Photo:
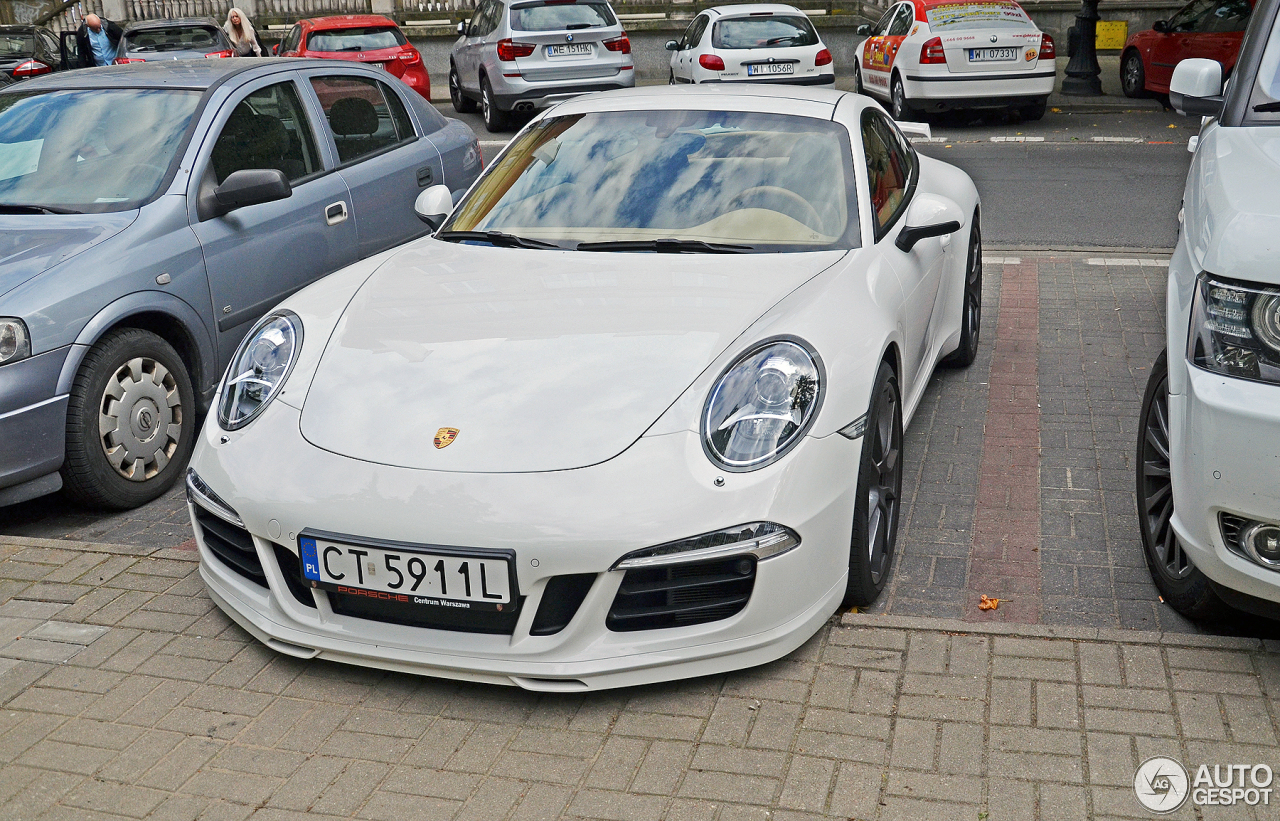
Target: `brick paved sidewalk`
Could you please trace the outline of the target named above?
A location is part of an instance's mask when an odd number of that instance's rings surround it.
[[[540,694],[373,671],[281,656],[257,643],[214,608],[203,589],[193,552],[0,536],[0,819],[27,819],[431,819],[582,818],[621,819],[1009,819],[1149,818],[1131,789],[1136,765],[1153,754],[1170,755],[1188,766],[1262,763],[1280,771],[1276,701],[1280,696],[1280,644],[1258,640],[1078,627],[983,624],[864,614],[843,617],[785,660],[753,670],[673,684],[591,694]],[[1187,808],[1172,818],[1276,818],[1274,808]]]

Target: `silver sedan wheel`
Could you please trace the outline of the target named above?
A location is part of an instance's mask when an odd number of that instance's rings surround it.
[[[138,357],[129,360],[116,371],[108,381],[102,397],[99,412],[99,428],[103,450],[109,463],[123,478],[136,482],[142,482],[157,475],[166,467],[178,448],[181,437],[184,416],[176,379],[162,364],[151,358]]]

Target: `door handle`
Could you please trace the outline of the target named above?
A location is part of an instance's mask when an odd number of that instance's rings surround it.
[[[325,209],[325,216],[327,225],[331,226],[345,221],[349,215],[345,201],[340,201],[329,205]]]
[[[425,187],[431,184],[433,180],[433,172],[430,166],[418,168],[416,173],[417,183],[419,187]]]

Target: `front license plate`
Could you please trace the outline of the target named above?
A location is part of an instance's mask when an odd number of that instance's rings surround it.
[[[982,48],[980,49],[969,49],[969,61],[974,62],[1005,61],[1012,61],[1018,59],[1019,48]]]
[[[790,63],[770,63],[768,64],[751,64],[747,66],[747,70],[748,76],[768,75],[779,74],[794,74],[794,64]]]
[[[498,610],[512,601],[509,560],[506,556],[490,558],[471,555],[453,555],[425,550],[377,547],[369,545],[358,545],[303,535],[299,539],[304,577],[320,588],[355,595],[367,595],[399,603]]]
[[[553,57],[579,55],[589,55],[593,54],[591,44],[561,44],[546,46],[546,56]]]

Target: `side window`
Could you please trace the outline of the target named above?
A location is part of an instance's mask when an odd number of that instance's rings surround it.
[[[910,29],[914,16],[913,10],[911,5],[901,5],[888,31],[888,36],[902,36],[907,35]]]
[[[693,29],[690,34],[689,48],[694,48],[699,44],[710,22],[710,17],[704,15],[695,20]]]
[[[1246,30],[1251,12],[1251,7],[1248,0],[1223,0],[1216,5],[1213,12],[1205,21],[1204,30],[1218,33],[1229,32],[1241,32]]]
[[[490,34],[498,27],[503,9],[503,5],[495,0],[489,0],[485,4],[481,27],[481,36],[486,36]]]
[[[863,114],[862,127],[863,146],[868,172],[869,196],[877,238],[891,225],[905,207],[907,191],[915,159],[910,147],[884,119],[873,111],[868,111]]]
[[[314,138],[304,113],[297,91],[291,82],[284,82],[254,91],[237,104],[222,129],[212,151],[212,165],[219,185],[234,171],[248,169],[277,169],[282,171],[291,182],[321,170]]]
[[[403,117],[403,126],[408,126],[408,117],[401,102],[395,97],[398,113],[392,108],[383,92],[384,85],[376,80],[352,76],[330,75],[313,77],[311,81],[326,115],[328,127],[336,145],[340,162],[346,164],[395,145],[414,136],[410,125],[402,137],[395,117]]]
[[[289,32],[281,45],[280,52],[283,53],[297,50],[301,35],[301,29],[299,25],[295,25]]]
[[[1203,18],[1211,14],[1216,5],[1215,0],[1194,0],[1175,14],[1170,20],[1170,30],[1176,32],[1191,32],[1203,30]]]
[[[486,3],[480,3],[477,8],[468,24],[467,31],[467,35],[471,37],[476,37],[481,36],[481,32],[483,28],[483,22],[487,5]]]
[[[873,27],[871,36],[882,36],[886,34],[890,24],[893,19],[896,12],[896,8],[889,8],[882,16]]]
[[[383,83],[378,83],[388,107],[389,113],[397,138],[398,143],[417,138],[412,122],[401,98],[392,90]]]

